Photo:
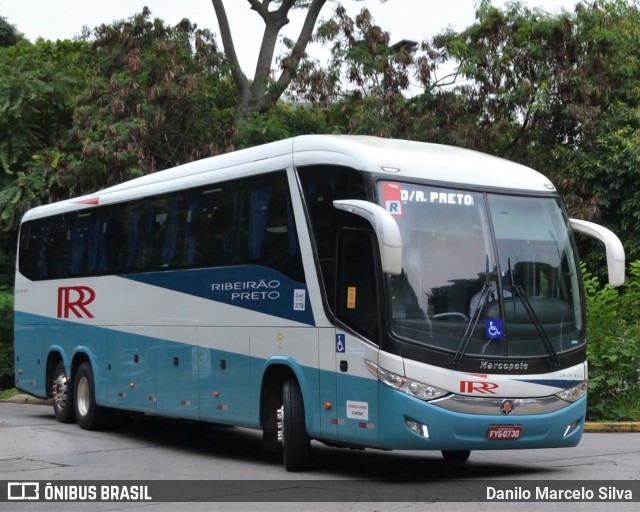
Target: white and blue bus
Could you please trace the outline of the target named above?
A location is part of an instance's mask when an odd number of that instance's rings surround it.
[[[619,285],[624,282],[624,252],[618,238],[604,227],[569,218],[552,183],[539,173],[517,164],[468,150],[423,143],[367,137],[314,135],[303,136],[206,159],[149,175],[89,195],[35,208],[25,214],[20,229],[15,292],[15,386],[33,396],[53,398],[55,418],[90,430],[100,428],[116,409],[262,429],[265,449],[272,455],[282,454],[286,470],[304,470],[312,456],[311,439],[339,447],[441,451],[446,460],[465,461],[472,450],[566,447],[578,445],[585,423],[587,376],[584,293],[572,230],[597,238],[606,248],[610,284]]]

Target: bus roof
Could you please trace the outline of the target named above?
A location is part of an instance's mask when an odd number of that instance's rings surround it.
[[[24,220],[94,205],[123,201],[175,190],[298,166],[313,165],[342,165],[366,172],[388,174],[391,180],[418,179],[452,185],[478,186],[504,190],[553,193],[556,189],[549,180],[537,171],[510,161],[475,151],[438,144],[365,136],[343,135],[304,135],[208,158],[137,178],[102,190],[92,194],[38,207],[27,213]]]

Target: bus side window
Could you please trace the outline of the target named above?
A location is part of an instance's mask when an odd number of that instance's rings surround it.
[[[189,267],[210,267],[229,265],[231,262],[237,213],[237,190],[232,184],[224,183],[219,186],[211,187],[196,191],[191,195],[188,205],[183,243],[184,247],[184,266]]]
[[[30,221],[22,224],[20,231],[19,253],[18,266],[21,273],[29,279],[34,280],[38,278],[38,264],[41,247],[41,240],[39,236],[39,227],[35,221]]]
[[[345,228],[338,234],[337,287],[337,317],[346,324],[375,343],[379,343],[379,321],[378,294],[376,285],[375,258],[376,245],[373,233],[369,230],[353,229]]]
[[[107,268],[106,257],[106,242],[105,237],[106,225],[102,218],[102,209],[88,212],[79,212],[76,218],[68,220],[69,227],[70,249],[69,276],[95,275],[106,272]]]
[[[142,238],[138,256],[137,268],[141,271],[160,270],[173,267],[176,250],[178,232],[178,219],[182,197],[173,195],[159,198],[148,204],[142,215]]]
[[[70,257],[69,238],[68,221],[64,215],[60,215],[52,222],[44,226],[41,232],[42,239],[41,266],[40,268],[42,273],[40,277],[47,279],[56,279],[68,277]]]
[[[106,243],[109,248],[108,269],[109,273],[124,273],[131,272],[135,270],[134,266],[138,241],[138,235],[140,231],[140,209],[133,204],[120,204],[108,207],[110,211],[110,220],[106,235]]]
[[[287,179],[285,172],[276,172],[256,181],[246,179],[242,184],[242,204],[240,218],[240,230],[236,255],[236,264],[250,264],[268,267],[284,274],[298,282],[304,282],[304,274],[301,256]]]

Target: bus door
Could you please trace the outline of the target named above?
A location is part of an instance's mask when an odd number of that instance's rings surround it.
[[[378,359],[379,321],[380,316],[376,272],[376,258],[377,244],[373,232],[368,229],[343,228],[339,234],[338,249],[336,304],[336,314],[340,321],[347,325],[350,329],[336,329],[335,347],[337,390],[337,408],[338,440],[347,443],[364,444],[375,447],[378,443],[378,382],[366,368],[366,359],[377,365]]]

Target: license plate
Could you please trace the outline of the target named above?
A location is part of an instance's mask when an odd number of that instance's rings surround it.
[[[489,440],[515,440],[519,438],[521,434],[522,430],[522,425],[490,425],[488,431],[487,436]]]

